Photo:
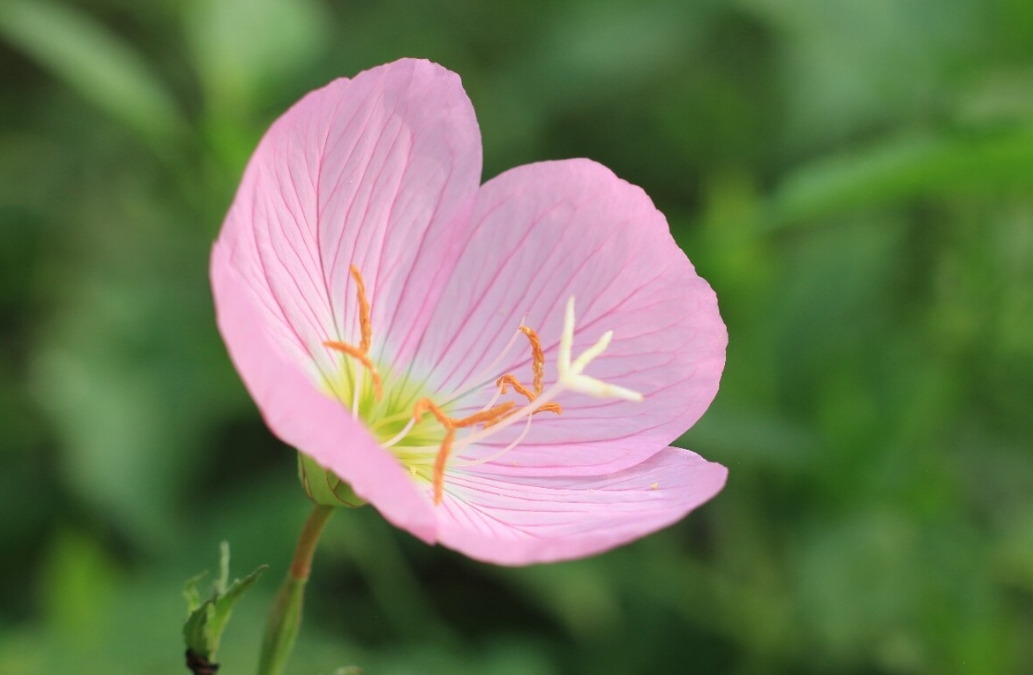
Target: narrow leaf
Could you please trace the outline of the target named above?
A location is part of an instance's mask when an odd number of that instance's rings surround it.
[[[44,0],[7,0],[0,3],[0,36],[38,62],[72,89],[151,141],[165,148],[186,125],[177,110],[174,100],[142,56],[120,37],[77,8]]]
[[[787,179],[774,194],[770,206],[771,225],[778,227],[859,208],[890,204],[920,197],[950,194],[958,190],[993,191],[1019,184],[1033,184],[1033,126],[998,133],[954,138],[917,137],[893,139],[858,151],[820,160],[801,169]]]

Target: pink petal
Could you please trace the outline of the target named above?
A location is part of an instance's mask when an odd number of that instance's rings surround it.
[[[435,514],[410,477],[394,457],[380,447],[361,423],[354,420],[340,402],[320,392],[302,370],[285,358],[264,334],[265,318],[251,298],[252,292],[230,262],[224,249],[216,247],[212,255],[211,280],[215,294],[218,326],[228,346],[232,360],[270,429],[284,442],[302,450],[319,464],[347,480],[358,495],[374,504],[387,519],[431,544],[435,539]]]
[[[684,449],[666,448],[639,465],[614,474],[594,477],[506,478],[466,475],[454,476],[440,508],[439,542],[476,559],[497,564],[520,565],[577,558],[605,551],[672,524],[719,492],[724,485],[728,470]]]
[[[407,338],[422,333],[423,305],[435,302],[458,253],[456,242],[464,240],[482,168],[480,136],[473,110],[457,75],[427,61],[403,60],[363,72],[351,80],[340,79],[306,96],[274,123],[250,161],[217,245],[226,249],[229,263],[241,274],[263,313],[264,321],[278,345],[299,362],[315,362],[323,373],[333,372],[340,357],[321,346],[329,338],[358,344],[359,321],[349,266],[355,264],[365,278],[378,350],[392,341],[392,333],[400,334],[392,351],[402,353]]]
[[[715,295],[672,239],[665,219],[642,190],[620,179],[603,166],[585,159],[527,165],[504,173],[482,187],[473,217],[477,226],[437,306],[417,356],[440,391],[462,392],[509,371],[530,382],[530,352],[523,338],[501,366],[479,375],[503,349],[526,313],[526,323],[537,331],[546,350],[546,388],[556,379],[555,360],[565,304],[570,296],[576,297],[575,356],[610,329],[616,334],[608,350],[588,367],[587,375],[644,393],[644,403],[597,399],[571,392],[560,397],[563,415],[542,414],[535,416],[531,432],[519,447],[480,470],[513,475],[602,475],[635,465],[670,443],[700,417],[715,396],[724,362],[727,333],[718,311]],[[493,388],[490,384],[460,400],[470,411],[482,406]],[[480,456],[508,443],[521,430],[519,424],[499,434]]]

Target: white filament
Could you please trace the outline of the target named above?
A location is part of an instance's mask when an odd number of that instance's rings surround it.
[[[399,433],[383,444],[382,447],[386,449],[394,446],[406,437],[416,423],[416,419],[411,416],[408,422]]]
[[[493,377],[492,375],[505,357],[513,347],[519,337],[523,333],[518,328],[502,350],[491,363],[487,366],[475,377],[469,378],[469,382],[478,382]],[[525,314],[520,325],[524,325],[526,318]]]
[[[530,429],[533,416],[528,414],[526,423],[523,430],[516,439],[503,449],[486,457],[475,460],[469,461],[458,466],[465,468],[484,464],[495,460],[503,456],[522,442],[527,435]]]

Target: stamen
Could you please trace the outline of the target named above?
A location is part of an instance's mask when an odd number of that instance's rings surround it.
[[[572,356],[575,323],[574,298],[570,297],[567,303],[556,359],[558,380],[531,402],[483,429],[469,434],[459,441],[460,450],[465,449],[542,410],[560,411],[559,407],[551,401],[563,391],[573,391],[601,398],[618,398],[633,401],[643,401],[643,395],[636,391],[601,381],[583,374],[584,369],[607,347],[612,337],[612,332],[607,333],[575,361]]]
[[[379,401],[382,397],[382,380],[376,368],[368,356],[371,344],[372,332],[370,314],[370,304],[366,296],[365,285],[361,274],[355,265],[351,265],[350,270],[357,287],[356,295],[359,306],[359,318],[361,338],[360,346],[356,347],[347,343],[339,341],[324,341],[324,346],[340,351],[357,360],[370,372],[373,382],[375,398]],[[356,375],[352,401],[352,416],[358,418],[359,409],[360,386]]]
[[[503,393],[500,389],[496,388],[493,396],[489,401],[481,410],[487,410],[496,404],[498,400]]]
[[[372,334],[370,306],[366,296],[365,285],[361,274],[355,265],[351,265],[350,270],[357,287],[357,298],[359,305],[360,319],[361,343],[359,348],[363,354],[368,354],[371,344],[371,338]]]
[[[528,326],[522,325],[518,329],[526,335],[531,345],[532,353],[533,392],[519,382],[514,374],[505,374],[496,380],[496,385],[499,389],[501,394],[507,393],[509,386],[526,398],[529,403],[533,403],[543,391],[544,367],[545,359],[540,340],[536,332]],[[534,410],[533,414],[545,411],[561,414],[563,408],[557,403],[546,403]],[[491,426],[499,421],[496,420],[485,425]]]
[[[557,381],[546,391],[544,387],[544,354],[539,337],[534,330],[521,324],[518,330],[528,338],[532,353],[532,387],[524,386],[514,374],[508,373],[496,379],[496,393],[486,406],[476,413],[463,418],[451,418],[429,398],[421,398],[414,404],[412,416],[405,428],[385,445],[390,447],[403,440],[424,414],[431,413],[446,432],[433,463],[432,483],[434,505],[440,504],[443,498],[445,470],[454,445],[461,452],[514,424],[524,420],[524,429],[506,447],[480,459],[467,461],[459,466],[467,467],[494,461],[520,444],[528,435],[534,415],[546,411],[561,415],[562,407],[553,400],[563,391],[573,391],[594,396],[639,401],[644,397],[638,392],[593,378],[583,373],[589,364],[606,350],[614,336],[612,331],[605,332],[597,342],[574,359],[572,353],[575,328],[574,301],[572,296],[567,303],[557,354]],[[496,404],[500,395],[508,393],[510,387],[527,400],[527,404],[519,407],[512,401]],[[457,429],[483,426],[457,439]],[[507,352],[514,342],[512,338],[503,353]],[[358,282],[357,271],[352,268]]]
[[[543,389],[543,383],[545,359],[540,340],[538,336],[534,330],[527,326],[521,324],[520,329],[528,338],[531,345],[533,362],[532,367],[534,392],[536,397],[542,393]]]
[[[358,348],[343,342],[335,341],[324,341],[324,346],[334,349],[354,358],[360,362],[370,373],[373,381],[374,391],[376,399],[380,400],[382,396],[382,383],[381,378],[375,366],[365,353]]]
[[[451,450],[452,442],[455,436],[455,429],[448,429],[434,463],[433,472],[433,501],[435,505],[439,505],[442,501],[443,493],[444,469]]]
[[[508,386],[512,386],[516,391],[526,397],[529,402],[535,400],[535,395],[520,383],[514,374],[505,374],[496,380],[496,386],[500,388],[501,394],[506,394],[508,391]]]
[[[423,414],[429,412],[447,429],[453,429],[466,428],[478,424],[495,420],[503,416],[514,407],[515,403],[508,401],[486,410],[480,411],[464,418],[449,418],[430,398],[422,398],[415,403],[412,418],[418,421]]]
[[[417,421],[427,412],[431,413],[446,430],[446,434],[435,459],[433,473],[434,505],[438,505],[441,501],[443,489],[444,472],[450,452],[456,429],[466,428],[483,423],[490,424],[505,416],[516,405],[510,401],[476,413],[467,417],[459,419],[449,418],[430,398],[422,398],[415,403],[413,413],[413,422]]]
[[[463,448],[475,444],[525,418],[534,414],[537,410],[547,408],[551,409],[552,404],[550,401],[565,390],[567,386],[562,382],[557,382],[544,392],[540,397],[499,420],[489,429],[487,425],[482,430],[473,432],[459,441],[459,445]],[[548,402],[539,403],[543,399]]]
[[[469,379],[473,382],[480,382],[496,371],[496,369],[515,344],[519,334],[522,331],[516,330],[513,334],[510,339],[496,358],[475,377]],[[526,319],[526,314],[522,320]]]
[[[507,401],[488,410],[479,412],[462,419],[451,421],[455,428],[466,428],[477,424],[484,423],[488,425],[502,417],[517,405],[511,401]]]
[[[417,401],[413,410],[413,419],[418,421],[424,413],[429,412],[446,428],[450,428],[452,424],[451,420],[430,398],[424,398]]]
[[[517,380],[515,376],[510,373],[499,378],[496,383],[499,389],[493,401],[497,399],[498,394],[504,394],[508,391],[507,386],[512,385],[515,390],[526,397],[529,403],[533,402],[537,399],[537,395],[533,394]],[[562,407],[559,403],[549,402],[541,405],[534,410],[533,415],[542,412],[551,412],[558,414],[562,414]],[[490,427],[494,422],[485,425]]]
[[[465,468],[468,467],[481,465],[495,460],[501,457],[521,443],[528,434],[530,429],[533,416],[528,414],[526,423],[523,430],[514,441],[501,450],[486,457],[460,465]]]
[[[410,418],[406,424],[399,433],[386,442],[382,444],[382,447],[386,449],[391,448],[405,438],[415,425],[417,421],[415,418]]]

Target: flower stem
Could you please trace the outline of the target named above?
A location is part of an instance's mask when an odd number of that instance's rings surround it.
[[[303,527],[290,568],[273,604],[263,640],[257,675],[281,675],[295,643],[302,617],[304,590],[310,574],[312,558],[319,538],[334,507],[316,504]]]

